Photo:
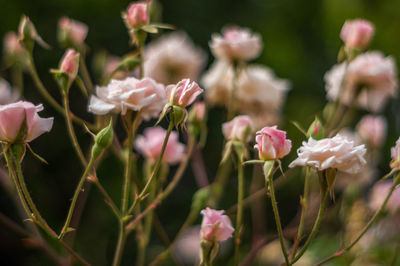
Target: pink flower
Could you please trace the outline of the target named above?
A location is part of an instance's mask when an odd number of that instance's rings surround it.
[[[392,160],[390,164],[391,168],[396,169],[400,169],[400,137],[396,142],[396,143],[395,147],[392,147],[391,150],[391,156]]]
[[[250,118],[245,115],[236,116],[236,117],[230,121],[225,123],[222,125],[222,129],[224,136],[227,140],[237,140],[245,142],[248,142],[250,139],[250,133],[252,132],[253,128],[252,122]]]
[[[9,83],[5,80],[1,78],[0,79],[0,105],[8,104],[13,102],[17,100],[19,97],[19,92],[11,87]]]
[[[71,19],[67,17],[61,17],[58,23],[59,29],[59,38],[62,40],[69,40],[73,44],[78,46],[82,46],[87,36],[88,30],[88,26],[85,24],[81,22]]]
[[[79,64],[79,53],[72,49],[68,49],[61,60],[60,67],[60,71],[66,73],[72,81],[76,78],[78,72]]]
[[[219,59],[228,60],[243,60],[247,61],[256,58],[260,54],[262,46],[261,38],[259,34],[252,34],[249,29],[236,27],[232,27],[230,28],[226,28],[222,30],[222,36],[218,34],[213,34],[212,39],[209,45],[214,56]]]
[[[18,35],[14,32],[9,32],[5,35],[4,40],[4,51],[5,51],[7,55],[14,56],[23,56],[24,54],[24,49],[21,45],[18,40]]]
[[[353,101],[357,101],[358,106],[374,112],[379,112],[384,106],[389,97],[396,97],[398,84],[396,67],[393,57],[385,57],[381,52],[368,52],[358,56],[348,65],[347,74],[345,72],[345,64],[336,65],[331,70],[326,73],[324,78],[326,83],[327,97],[331,100],[337,100],[340,94],[340,101],[346,105],[350,105]],[[360,88],[361,90],[356,98],[356,91]]]
[[[215,242],[224,241],[232,237],[232,233],[235,231],[228,216],[224,215],[224,210],[219,210],[221,211],[211,209],[207,207],[207,208],[201,211],[203,218],[200,233],[201,238],[210,241]]]
[[[365,115],[357,125],[357,132],[363,140],[370,144],[372,147],[377,148],[381,147],[386,137],[387,125],[385,118],[383,116],[379,116]]]
[[[389,192],[392,185],[392,181],[382,181],[384,182],[379,182],[375,184],[370,193],[369,204],[370,208],[375,211],[376,211],[380,208]],[[397,187],[393,192],[386,206],[386,209],[390,211],[391,213],[395,213],[400,207],[400,189]]]
[[[91,112],[98,115],[103,115],[112,111],[115,112],[121,112],[122,115],[126,114],[127,110],[141,111],[140,114],[145,120],[147,120],[153,117],[157,117],[165,105],[167,101],[164,86],[156,82],[150,78],[144,78],[140,80],[132,77],[121,80],[112,80],[106,87],[96,87],[96,96],[92,95],[90,101],[88,109]]]
[[[198,102],[193,105],[193,108],[196,118],[197,121],[203,121],[205,117],[206,111],[206,107],[204,102]]]
[[[183,79],[175,85],[169,85],[166,87],[166,91],[167,97],[169,100],[171,104],[176,105],[183,107],[185,107],[191,104],[203,91],[204,90],[200,88],[197,83],[193,81],[191,83],[190,79]]]
[[[126,23],[129,27],[135,28],[139,28],[144,25],[148,24],[149,20],[149,17],[147,11],[147,4],[145,3],[138,3],[132,2],[129,6],[125,15],[124,16]]]
[[[287,155],[290,151],[292,146],[291,141],[286,139],[286,131],[278,130],[276,125],[271,127],[265,127],[256,133],[257,134],[256,139],[256,144],[253,148],[258,149],[259,155],[260,160],[274,160],[282,158]]]
[[[369,44],[374,34],[375,29],[373,25],[368,21],[360,19],[354,20],[345,22],[342,28],[340,35],[341,38],[348,47],[355,48],[360,50],[364,50]]]
[[[135,143],[135,147],[149,160],[156,161],[159,157],[161,153],[162,147],[167,131],[160,127],[154,127],[145,129],[144,136],[138,136]],[[183,159],[184,155],[185,145],[184,145],[178,141],[178,135],[176,132],[172,132],[168,140],[167,144],[162,161],[169,164],[175,164],[179,162]]]
[[[33,140],[42,134],[51,130],[53,123],[53,118],[41,118],[37,113],[43,110],[43,106],[41,105],[36,106],[29,102],[23,101],[18,102],[0,106],[0,141],[9,143],[20,142],[29,142]],[[22,129],[23,124],[25,119],[26,123],[26,129]],[[21,135],[21,130],[26,131],[25,135]]]
[[[364,158],[366,151],[365,145],[355,146],[354,142],[338,134],[332,138],[325,138],[317,141],[311,138],[309,138],[308,142],[303,142],[302,146],[297,150],[298,158],[291,163],[288,167],[303,166],[310,166],[320,171],[330,168],[334,168],[347,173],[356,173],[360,171],[362,167],[366,164],[366,160]]]

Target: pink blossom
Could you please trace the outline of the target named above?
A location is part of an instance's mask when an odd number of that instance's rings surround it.
[[[144,25],[148,24],[149,20],[149,17],[147,11],[147,4],[145,3],[137,2],[139,3],[132,2],[129,6],[124,17],[125,20],[128,26],[134,28],[139,28]]]
[[[232,233],[235,231],[228,216],[224,215],[224,210],[219,210],[221,211],[211,209],[207,207],[207,208],[201,211],[203,218],[200,233],[201,238],[210,241],[215,242],[224,241],[232,237]]]
[[[384,201],[384,200],[388,194],[392,185],[392,181],[387,181],[379,182],[375,184],[370,193],[369,204],[370,208],[375,211],[377,211],[382,205]],[[397,187],[393,192],[386,206],[386,207],[391,213],[395,213],[400,207],[400,189]]]
[[[126,114],[127,110],[141,111],[140,114],[145,120],[147,120],[153,117],[157,117],[162,110],[167,101],[164,86],[150,78],[144,78],[140,80],[133,77],[130,77],[123,80],[112,80],[106,87],[96,87],[96,96],[92,95],[90,101],[88,109],[91,112],[98,115],[103,115],[112,112],[121,112],[122,115]]]
[[[383,116],[379,116],[365,115],[357,125],[357,132],[363,140],[370,144],[372,147],[377,148],[381,147],[385,140],[387,128],[387,124],[385,119]]]
[[[396,141],[396,145],[395,146],[391,148],[391,156],[392,160],[390,164],[391,168],[396,169],[400,169],[400,138]]]
[[[21,45],[18,40],[18,35],[14,32],[9,32],[5,35],[4,40],[4,49],[7,54],[13,56],[20,56],[24,54],[24,49]]]
[[[253,129],[253,125],[251,120],[248,116],[244,115],[236,116],[236,117],[230,121],[227,122],[222,125],[222,129],[224,136],[227,140],[237,140],[245,142],[248,142],[250,139],[250,133],[251,133]]]
[[[5,80],[1,78],[0,79],[0,105],[8,104],[13,102],[17,100],[19,97],[19,92],[11,87],[9,83]]]
[[[213,34],[212,40],[209,44],[213,54],[219,59],[226,60],[250,60],[256,58],[260,54],[262,46],[261,36],[258,34],[252,34],[249,29],[236,27],[229,28],[222,29],[222,36],[218,34]]]
[[[76,78],[78,72],[79,64],[79,53],[72,49],[68,49],[61,60],[60,67],[60,71],[66,73],[72,81]]]
[[[373,25],[368,21],[360,19],[355,19],[357,20],[346,21],[343,26],[340,35],[341,38],[348,47],[355,48],[360,50],[364,50],[369,44],[374,34],[375,29]]]
[[[43,106],[41,104],[36,106],[29,102],[23,101],[18,102],[5,105],[0,105],[0,141],[9,143],[13,143],[17,141],[24,142],[29,142],[33,140],[44,133],[50,131],[52,127],[53,123],[53,118],[41,118],[37,113],[43,110]],[[26,131],[25,135],[21,135],[22,126],[24,125],[24,121],[26,121]]]
[[[161,153],[163,143],[166,136],[167,131],[160,127],[154,127],[145,129],[144,136],[138,136],[135,143],[135,147],[149,160],[156,161],[159,157]],[[185,145],[184,145],[178,141],[178,134],[172,131],[168,140],[162,161],[169,164],[175,164],[179,162],[183,159],[184,155]]]
[[[204,102],[198,102],[194,104],[193,107],[194,112],[195,112],[197,122],[198,121],[203,121],[205,117],[206,111],[206,106]]]
[[[169,85],[166,87],[166,91],[167,97],[169,100],[171,104],[176,105],[183,107],[185,107],[191,104],[203,91],[204,90],[200,88],[197,83],[193,81],[191,83],[190,79],[183,79],[175,85]]]
[[[361,145],[355,146],[354,141],[348,139],[338,134],[332,138],[325,138],[317,141],[312,138],[309,138],[308,142],[303,142],[302,146],[297,150],[298,158],[291,163],[288,167],[303,166],[310,166],[320,171],[330,168],[335,168],[344,172],[353,174],[359,172],[366,163],[364,156],[366,152],[365,145]]]
[[[257,134],[256,139],[257,144],[253,147],[258,150],[259,154],[259,158],[262,160],[273,160],[282,158],[287,155],[290,151],[292,146],[291,141],[286,139],[286,131],[278,130],[276,125],[271,127],[265,127],[256,133]]]
[[[84,42],[87,36],[88,30],[88,26],[85,24],[81,22],[71,19],[67,17],[61,17],[58,23],[59,27],[59,34],[61,39],[67,39],[75,45],[79,46],[83,45]]]

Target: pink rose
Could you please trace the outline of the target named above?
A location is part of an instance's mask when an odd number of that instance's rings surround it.
[[[79,66],[79,53],[72,49],[68,49],[61,60],[59,70],[67,74],[71,80],[75,79],[77,75]]]
[[[197,121],[203,121],[205,117],[206,111],[206,106],[204,102],[198,102],[193,105],[193,108],[196,118]]]
[[[41,105],[36,106],[29,102],[23,101],[18,102],[0,106],[0,141],[9,143],[13,143],[17,141],[25,142],[29,142],[33,140],[42,134],[51,130],[53,123],[53,118],[41,118],[37,113],[43,110],[43,106]],[[24,120],[26,120],[26,136],[20,136]]]
[[[376,211],[380,208],[389,192],[392,185],[392,181],[386,180],[388,181],[379,182],[374,185],[370,193],[369,202],[369,206],[372,210]],[[386,206],[386,210],[387,208],[391,213],[395,213],[400,207],[400,189],[397,187],[393,192]]]
[[[390,164],[391,168],[396,169],[400,168],[400,137],[396,142],[396,143],[395,147],[392,147],[391,150],[391,156],[392,160]]]
[[[249,29],[236,27],[232,27],[230,28],[226,28],[222,30],[222,36],[218,34],[213,34],[212,39],[209,45],[214,56],[220,59],[227,60],[243,60],[247,61],[256,58],[260,54],[262,46],[261,38],[259,34],[252,34]]]
[[[112,111],[115,112],[121,112],[122,115],[126,114],[127,110],[141,111],[140,114],[145,120],[147,120],[153,117],[157,117],[162,110],[167,101],[164,86],[156,82],[150,78],[144,78],[140,80],[133,77],[130,77],[123,80],[112,80],[106,87],[96,87],[96,96],[92,95],[90,101],[88,109],[91,112],[98,115],[103,115]]]
[[[166,91],[167,97],[169,100],[171,104],[176,105],[183,107],[185,107],[191,104],[203,91],[204,90],[200,88],[197,83],[193,81],[191,83],[190,79],[183,79],[175,85],[169,85],[166,87]]]
[[[364,50],[369,44],[374,34],[375,29],[373,25],[368,21],[360,19],[350,21],[346,21],[343,26],[340,35],[340,37],[348,47],[355,48],[360,50]]]
[[[250,139],[250,133],[252,132],[253,128],[252,122],[250,118],[249,117],[245,115],[240,115],[242,116],[237,116],[233,119],[231,121],[227,122],[222,125],[222,129],[224,137],[228,140],[237,140],[245,142],[248,142]]]
[[[273,160],[282,158],[287,155],[290,151],[292,146],[291,141],[286,139],[286,131],[278,130],[276,125],[271,127],[265,127],[256,133],[257,134],[256,139],[257,144],[253,147],[258,150],[260,160]]]
[[[361,138],[372,146],[372,147],[376,148],[380,148],[385,140],[387,128],[387,124],[385,119],[383,116],[379,116],[365,115],[357,125],[357,132]]]
[[[224,241],[232,237],[232,233],[235,231],[228,216],[224,215],[224,210],[219,210],[221,211],[211,209],[207,207],[207,208],[201,211],[203,218],[200,233],[201,238],[210,241],[215,242]]]
[[[60,39],[65,40],[65,39],[69,40],[73,44],[78,46],[82,46],[87,36],[88,30],[88,26],[85,24],[81,22],[71,19],[67,17],[61,17],[58,23],[59,31],[59,35]]]
[[[364,158],[366,151],[365,145],[355,146],[354,142],[338,134],[332,138],[325,138],[317,141],[311,138],[309,138],[308,142],[303,142],[302,146],[297,150],[298,158],[291,163],[288,167],[303,166],[310,166],[320,171],[330,168],[334,168],[347,173],[356,173],[360,171],[362,167],[366,164],[366,160]]]
[[[145,129],[144,136],[138,136],[135,142],[135,146],[147,159],[155,161],[158,159],[161,153],[162,147],[167,131],[160,127],[154,127]],[[175,164],[179,162],[183,159],[184,155],[185,145],[184,145],[178,141],[178,135],[176,132],[172,132],[168,140],[167,144],[162,161],[169,164]]]
[[[14,32],[9,32],[5,35],[4,40],[4,51],[5,51],[7,55],[14,56],[23,56],[24,54],[24,49],[21,45],[18,40],[18,35]]]
[[[128,26],[134,28],[139,28],[144,25],[148,24],[149,20],[149,17],[147,11],[147,4],[145,3],[138,3],[132,2],[129,6],[125,15],[124,18]]]

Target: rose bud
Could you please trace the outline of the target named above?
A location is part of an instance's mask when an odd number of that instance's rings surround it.
[[[167,97],[172,105],[176,105],[184,108],[185,107],[191,104],[203,91],[196,82],[192,81],[191,83],[190,79],[184,79],[175,85],[168,85],[166,89]]]
[[[382,145],[385,140],[387,128],[386,120],[383,116],[379,116],[365,115],[357,125],[357,132],[363,140],[365,140],[370,146],[374,148],[378,148],[382,146]]]
[[[235,231],[228,216],[224,215],[224,211],[222,210],[219,211],[208,208],[205,209],[201,211],[203,218],[200,233],[201,238],[209,241],[214,242],[224,241],[232,237],[232,233]]]
[[[66,45],[71,44],[75,46],[80,47],[83,45],[88,33],[88,26],[85,24],[79,21],[74,20],[67,17],[61,17],[58,23],[58,39],[62,44]]]
[[[225,138],[229,141],[230,140],[238,140],[244,142],[248,142],[250,139],[250,133],[251,133],[253,129],[253,125],[251,119],[246,115],[242,115],[236,117],[232,120],[223,124],[222,126],[222,130]]]
[[[147,4],[145,3],[135,3],[135,2],[130,4],[124,16],[125,21],[127,25],[131,28],[140,28],[140,27],[149,23],[149,18],[147,10]]]
[[[291,141],[286,139],[286,132],[281,130],[277,130],[277,125],[272,127],[265,127],[261,130],[257,132],[255,149],[258,149],[259,155],[260,160],[264,160],[265,161],[270,160],[274,160],[282,158],[287,155],[290,151],[292,146]]]
[[[72,49],[68,49],[64,55],[60,63],[60,71],[67,74],[69,76],[70,80],[74,80],[76,77],[78,72],[79,64],[79,60],[80,54],[74,50]]]
[[[396,169],[400,169],[400,137],[396,142],[396,143],[395,147],[392,147],[391,150],[391,156],[392,160],[390,164],[391,168]]]
[[[374,34],[374,26],[369,22],[365,20],[357,19],[350,21],[346,21],[342,28],[340,35],[341,39],[342,39],[347,47],[359,49],[359,50],[363,50],[367,48]]]

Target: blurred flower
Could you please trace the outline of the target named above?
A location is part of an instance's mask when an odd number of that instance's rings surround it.
[[[340,96],[340,100],[343,104],[350,105],[355,100],[359,106],[368,110],[375,112],[379,112],[384,106],[388,98],[396,96],[398,86],[395,62],[392,57],[384,57],[382,53],[378,52],[369,52],[356,57],[348,66],[347,73],[345,74],[346,68],[345,63],[334,66],[331,70],[326,73],[324,78],[326,83],[327,97],[331,100],[337,100]],[[343,83],[343,89],[341,87]]]
[[[224,210],[219,210],[221,211],[211,209],[207,207],[207,208],[201,211],[201,213],[203,216],[200,233],[201,239],[203,239],[214,242],[224,241],[232,237],[232,233],[236,230],[232,227],[232,224],[228,216],[224,214]]]
[[[199,263],[201,251],[200,240],[200,226],[194,226],[185,231],[185,233],[178,240],[173,250],[174,251],[174,255],[178,257],[185,265],[196,265]]]
[[[8,104],[13,102],[19,98],[19,93],[15,90],[12,89],[9,83],[5,80],[0,78],[0,105]]]
[[[253,130],[253,127],[251,119],[247,116],[245,115],[236,116],[236,117],[230,121],[223,123],[222,128],[223,134],[226,140],[238,140],[243,142],[247,142],[250,141],[250,135]]]
[[[128,109],[136,111],[141,111],[140,114],[145,120],[147,120],[153,117],[157,117],[167,102],[164,86],[156,82],[150,78],[144,78],[140,80],[132,77],[121,80],[113,80],[105,87],[96,86],[96,96],[92,95],[90,101],[88,109],[91,112],[98,115],[103,115],[112,111],[115,112],[121,112],[122,115],[125,115]]]
[[[6,56],[11,57],[15,57],[20,58],[18,57],[24,56],[25,52],[23,47],[21,45],[18,40],[18,35],[14,32],[7,32],[4,38],[4,52]]]
[[[140,152],[143,155],[149,160],[156,161],[160,156],[164,140],[166,136],[167,131],[160,127],[155,127],[151,128],[144,129],[144,136],[138,136],[135,142],[135,146]],[[183,159],[184,155],[185,145],[184,145],[178,141],[178,134],[175,132],[171,132],[170,136],[167,143],[162,162],[170,164],[175,164],[179,162]]]
[[[357,126],[357,132],[360,137],[374,148],[380,148],[384,142],[386,137],[387,125],[385,118],[383,116],[379,116],[365,115],[360,121]]]
[[[53,118],[41,118],[37,113],[43,110],[43,105],[38,105],[36,106],[29,102],[23,101],[0,106],[0,141],[9,143],[20,142],[29,142],[46,132],[51,130],[53,123]]]
[[[365,166],[360,169],[360,171],[354,174],[350,173],[342,172],[341,171],[337,172],[335,182],[335,189],[342,191],[350,187],[364,188],[371,184],[373,180],[377,177],[378,172],[374,165],[367,163]]]
[[[149,23],[149,18],[147,10],[147,3],[143,2],[132,2],[128,7],[126,12],[123,16],[124,19],[126,24],[131,28],[140,28],[140,27]]]
[[[377,211],[380,208],[389,192],[391,187],[393,183],[393,181],[387,180],[388,181],[379,182],[374,185],[370,193],[369,202],[369,206],[373,211]],[[398,186],[393,192],[386,206],[386,209],[390,211],[391,213],[395,213],[400,207],[400,190]]]
[[[61,60],[59,70],[64,73],[65,73],[69,76],[70,80],[74,80],[76,77],[78,73],[79,63],[79,58],[80,54],[74,50],[72,49],[68,49]]]
[[[366,152],[365,145],[355,146],[354,142],[338,134],[332,138],[325,138],[317,141],[311,138],[309,138],[308,142],[303,142],[301,147],[297,150],[298,158],[291,163],[288,167],[303,166],[310,166],[320,171],[330,168],[335,168],[341,171],[349,173],[358,173],[366,163],[364,156]]]
[[[177,105],[184,108],[185,107],[191,104],[203,91],[204,90],[200,88],[196,82],[192,81],[189,79],[183,79],[175,85],[169,85],[166,87],[166,91],[167,97],[172,105]]]
[[[391,150],[391,155],[392,161],[391,159],[390,167],[394,169],[400,169],[400,137],[396,142],[396,143],[395,147],[392,147]]]
[[[206,53],[198,47],[195,46],[188,36],[188,35],[183,32],[174,32],[169,34],[165,34],[155,41],[146,46],[144,50],[144,75],[152,78],[158,82],[165,84],[173,84],[185,78],[197,81],[200,73],[204,67],[206,62]]]
[[[292,146],[291,141],[286,139],[286,131],[278,130],[276,125],[271,127],[265,127],[261,130],[257,132],[256,141],[257,144],[253,147],[258,150],[260,160],[264,160],[265,161],[270,160],[274,160],[282,158],[287,155],[290,151]]]
[[[346,45],[348,47],[355,48],[361,50],[367,48],[374,34],[375,30],[373,24],[368,21],[360,19],[356,19],[354,20],[349,20],[345,22],[340,33],[340,37]]]
[[[78,47],[83,45],[88,33],[88,26],[85,24],[81,22],[71,19],[67,17],[63,17],[59,19],[58,26],[58,36],[59,40],[63,43],[70,43]]]
[[[219,34],[213,34],[212,39],[209,45],[214,56],[219,59],[231,61],[234,60],[243,60],[247,61],[256,58],[260,54],[262,47],[262,42],[260,34],[254,34],[247,28],[232,27],[222,29],[222,36]]]

